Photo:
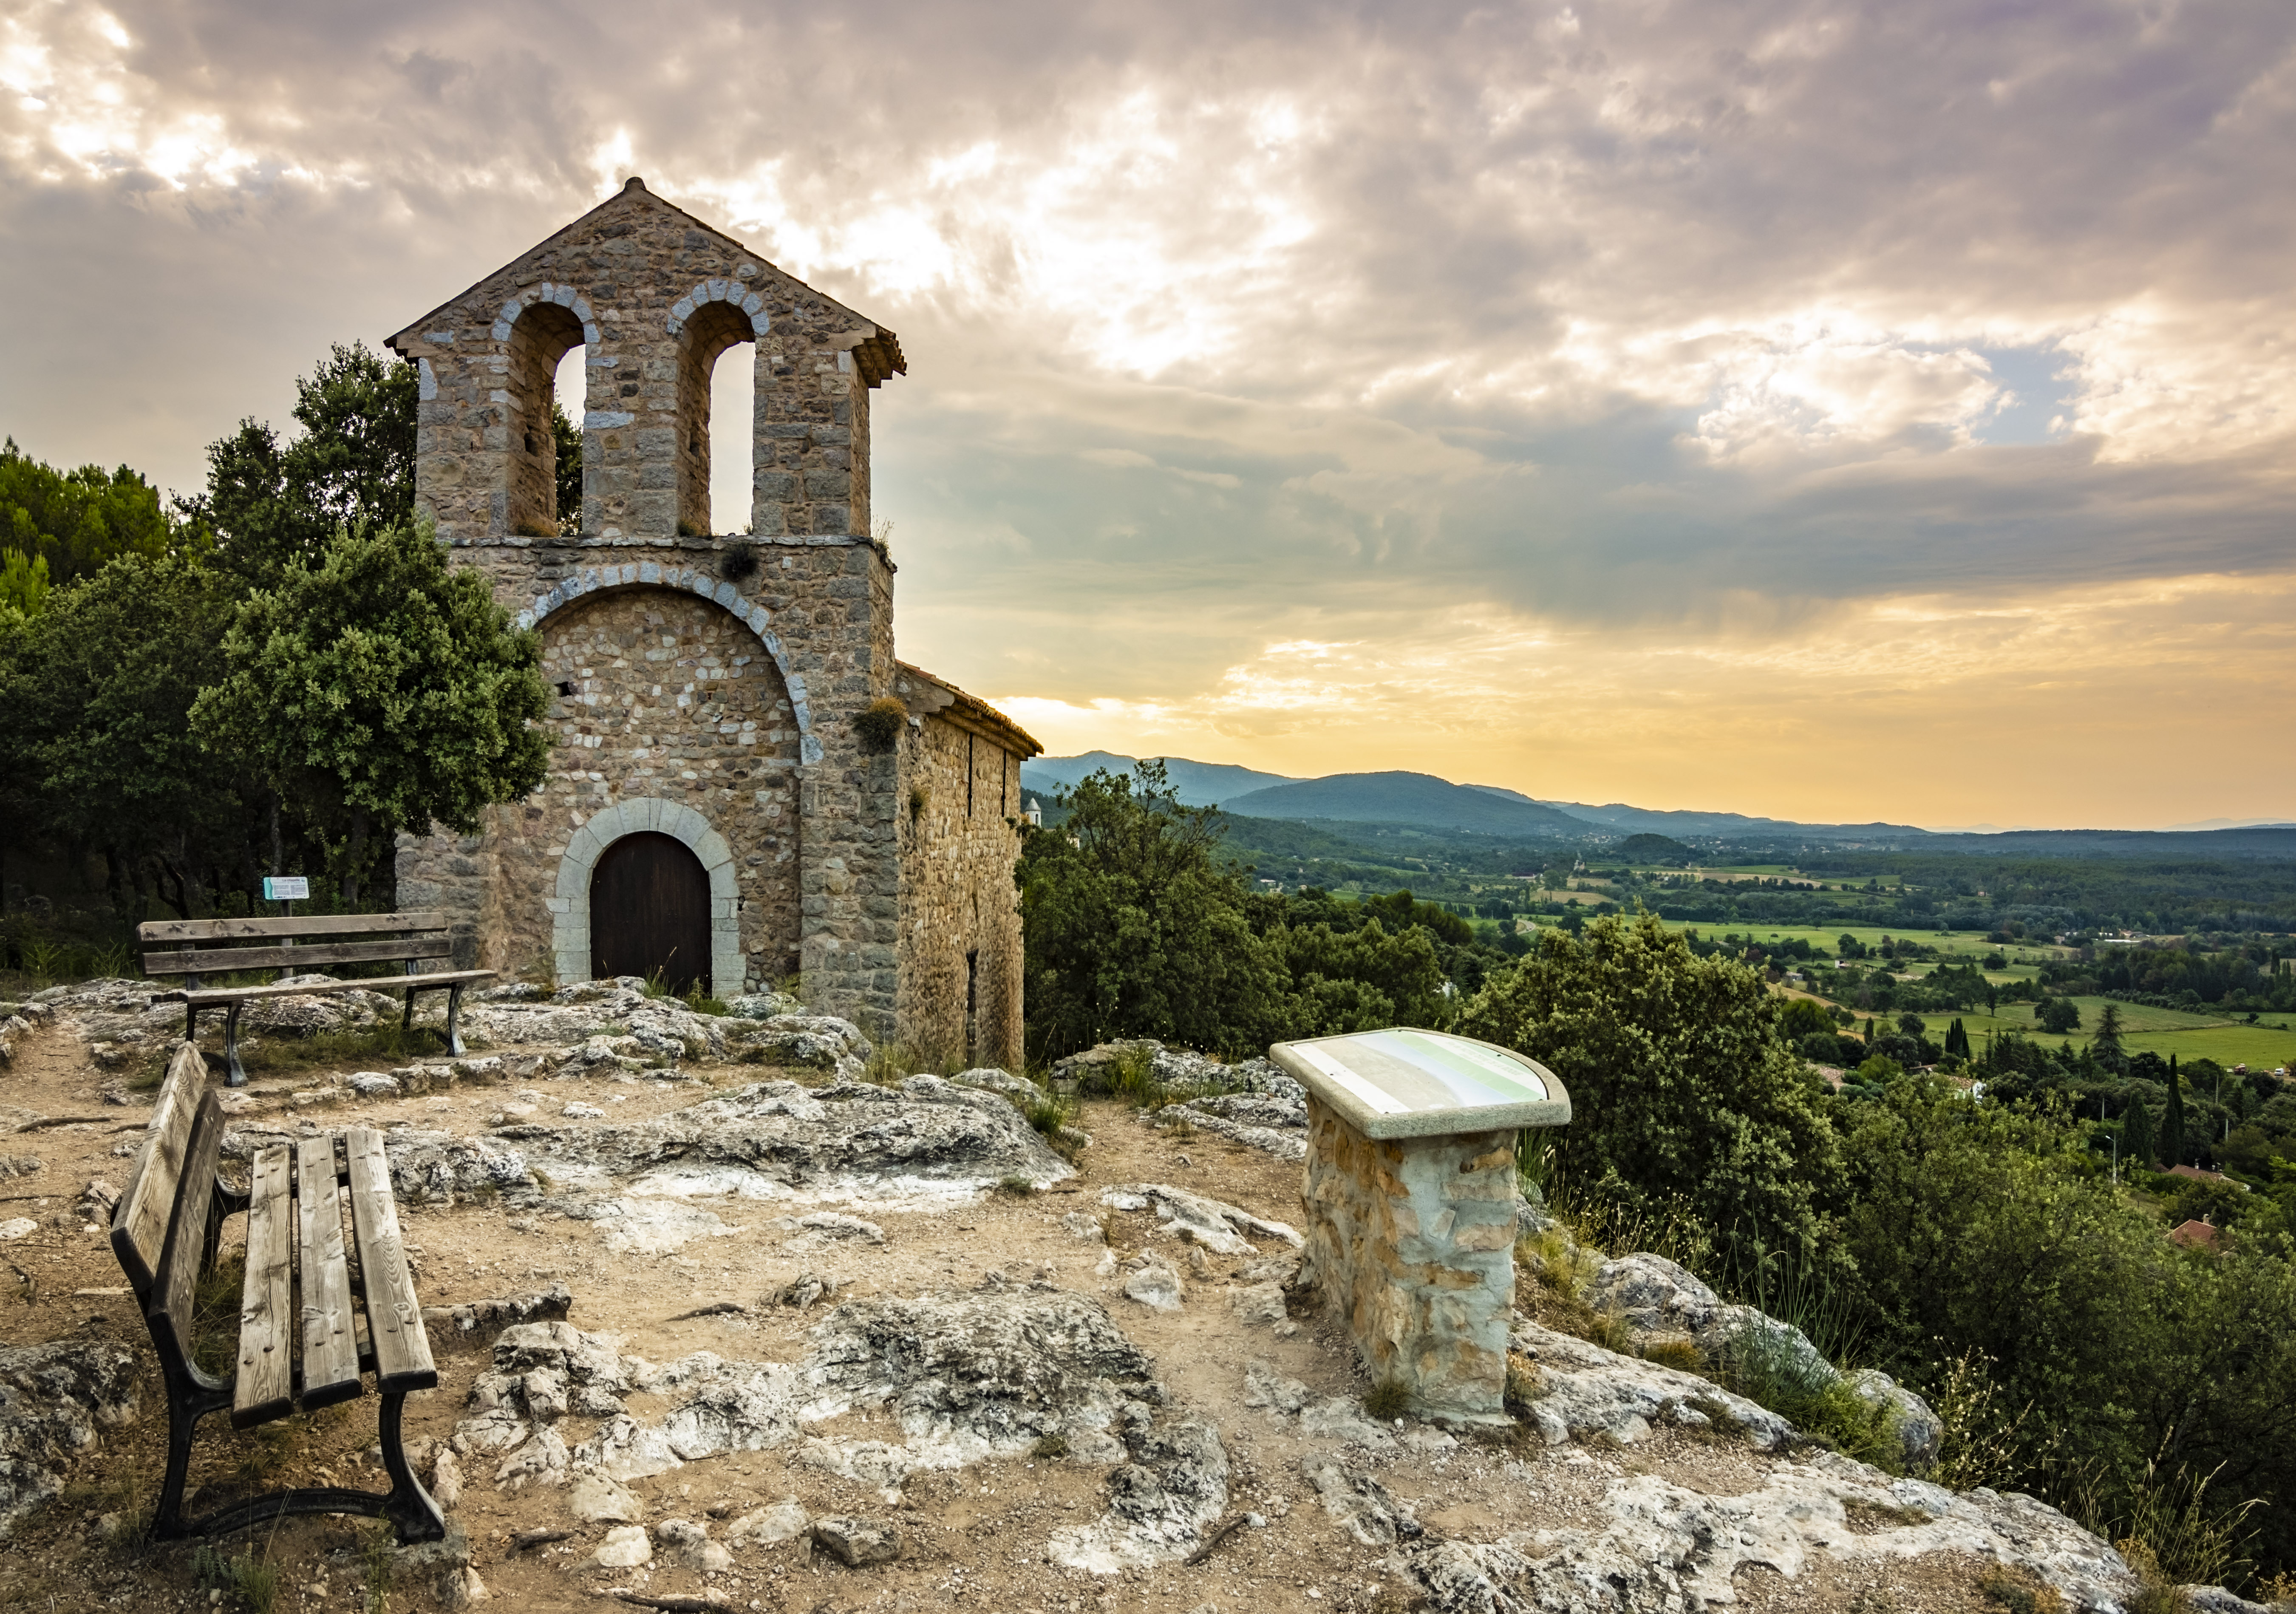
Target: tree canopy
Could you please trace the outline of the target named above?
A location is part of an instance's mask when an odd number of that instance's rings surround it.
[[[254,769],[326,835],[348,900],[355,904],[372,847],[402,829],[422,832],[433,820],[464,833],[476,832],[483,807],[531,792],[547,773],[547,736],[529,725],[546,709],[537,635],[514,629],[479,572],[450,569],[430,532],[402,523],[372,532],[345,533],[324,549],[316,566],[291,563],[275,587],[255,593],[240,606],[221,646],[222,677],[193,703],[192,725],[212,752],[246,757]]]
[[[64,472],[24,455],[12,437],[0,446],[0,603],[29,612],[39,609],[47,591],[91,574],[117,555],[158,557],[174,546],[175,531],[161,509],[157,491],[138,473],[123,464],[109,473],[95,464]]]
[[[1808,1263],[1828,1259],[1826,1207],[1838,1192],[1842,1167],[1840,1147],[1800,1061],[1781,1040],[1779,1006],[1755,970],[1719,956],[1698,958],[1680,936],[1645,914],[1600,917],[1578,938],[1553,929],[1540,932],[1538,949],[1489,982],[1466,1008],[1460,1029],[1530,1055],[1554,1071],[1573,1096],[1573,1121],[1553,1136],[1558,1168],[1581,1186],[1608,1189],[1653,1207],[1678,1198],[1709,1227],[1725,1249],[1781,1249]]]
[[[294,417],[304,430],[283,442],[269,423],[243,419],[235,432],[209,445],[208,489],[177,504],[187,523],[214,537],[217,564],[251,587],[267,586],[293,563],[316,564],[327,543],[340,530],[378,530],[413,520],[417,391],[416,366],[355,343],[335,345],[310,375],[298,379]]]

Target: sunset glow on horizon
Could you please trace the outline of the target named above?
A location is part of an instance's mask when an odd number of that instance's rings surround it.
[[[1371,8],[899,6],[775,12],[678,0],[650,9],[35,3],[0,20],[0,201],[7,241],[4,430],[52,463],[127,463],[182,493],[201,485],[205,447],[249,415],[287,425],[294,380],[338,340],[380,339],[606,197],[627,174],[899,334],[911,370],[873,395],[875,504],[898,566],[898,653],[1002,707],[1053,750],[1171,754],[1298,775],[1404,768],[1557,799],[1828,821],[2138,827],[2296,814],[2287,705],[2296,684],[2296,11],[2271,4],[1631,4]],[[720,466],[719,508],[742,496],[746,463]]]

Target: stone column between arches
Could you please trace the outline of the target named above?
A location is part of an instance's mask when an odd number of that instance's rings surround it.
[[[743,991],[745,965],[740,938],[739,899],[733,848],[700,812],[681,804],[659,798],[630,799],[599,811],[573,833],[559,864],[555,895],[546,900],[553,922],[553,948],[558,981],[566,984],[591,979],[590,887],[596,862],[614,841],[629,834],[650,832],[668,834],[685,844],[703,864],[710,885],[711,992],[723,999]]]

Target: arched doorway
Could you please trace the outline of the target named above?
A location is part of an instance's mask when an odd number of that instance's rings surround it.
[[[702,863],[683,841],[668,834],[643,831],[616,839],[597,860],[591,880],[589,923],[592,979],[660,974],[671,991],[683,995],[698,981],[711,990],[710,881]]]

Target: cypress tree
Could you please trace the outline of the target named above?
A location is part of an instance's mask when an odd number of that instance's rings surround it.
[[[2123,1121],[2121,1152],[2125,1163],[2150,1167],[2154,1163],[2154,1130],[2149,1108],[2140,1096],[2132,1100]]]
[[[2162,1121],[2159,1150],[2164,1164],[2170,1168],[2181,1164],[2184,1151],[2185,1110],[2176,1055],[2171,1054],[2168,1077],[2168,1100]]]

